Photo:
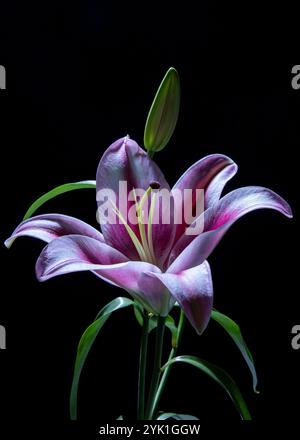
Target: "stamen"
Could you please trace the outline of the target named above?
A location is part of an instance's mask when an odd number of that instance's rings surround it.
[[[149,192],[150,194],[152,189],[151,186],[149,186],[147,190],[144,193],[138,205],[141,210],[145,202],[148,198]]]
[[[130,237],[138,253],[141,260],[143,261],[147,261],[147,257],[146,256],[143,248],[139,240],[134,232],[131,228],[127,223],[123,216],[115,204],[111,201],[113,208],[114,213],[116,214],[121,221]]]
[[[155,252],[154,251],[152,235],[152,228],[154,211],[156,200],[156,195],[158,195],[154,192],[152,195],[151,203],[150,208],[149,216],[148,221],[148,241],[150,253],[154,264],[156,264]]]
[[[146,237],[145,226],[143,219],[143,213],[142,208],[144,204],[148,197],[148,195],[151,191],[151,190],[150,186],[144,194],[140,202],[138,204],[136,194],[134,188],[133,191],[134,197],[136,205],[136,214],[137,212],[139,230],[142,242],[142,245],[144,250],[147,257],[147,261],[153,263],[150,251],[148,245]]]
[[[114,213],[116,214],[124,226],[132,241],[136,249],[141,260],[154,264],[157,264],[156,261],[153,243],[152,234],[152,228],[155,204],[156,204],[156,191],[152,190],[158,190],[160,186],[159,182],[155,181],[150,183],[148,188],[144,193],[140,201],[138,203],[136,193],[133,187],[133,192],[140,236],[141,242],[135,233],[129,225],[115,204],[111,201],[113,208]],[[143,217],[143,207],[148,198],[148,197],[152,192],[152,196],[150,206],[150,210],[148,220],[147,237],[146,234],[145,225]]]

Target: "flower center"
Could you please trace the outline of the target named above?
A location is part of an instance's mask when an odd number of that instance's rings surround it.
[[[159,190],[160,186],[159,182],[153,180],[139,201],[137,199],[135,190],[133,190],[134,199],[140,238],[139,239],[119,210],[115,205],[113,207],[114,211],[124,226],[134,245],[141,260],[152,264],[157,265],[153,243],[152,230],[153,220],[157,194],[155,190]],[[147,230],[146,232],[144,217],[144,211],[143,207],[148,200],[149,195],[152,195],[150,205],[147,226]]]

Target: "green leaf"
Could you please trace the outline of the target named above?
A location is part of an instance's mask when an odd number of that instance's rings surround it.
[[[167,72],[160,85],[150,109],[145,126],[144,137],[144,145],[151,157],[154,153],[163,149],[169,141],[174,131],[178,118],[180,103],[180,87],[179,76],[177,72],[174,68],[170,68]]]
[[[121,415],[115,420],[124,420],[122,415]]]
[[[212,314],[212,318],[222,326],[225,330],[231,337],[236,344],[248,366],[252,375],[254,392],[259,393],[257,390],[257,376],[252,355],[246,344],[244,340],[239,327],[232,319],[225,315],[213,309]]]
[[[64,184],[57,187],[48,192],[40,197],[29,207],[24,216],[23,220],[30,218],[35,211],[45,203],[51,199],[61,194],[71,191],[80,189],[91,188],[96,188],[96,181],[80,181],[82,182],[77,182]]]
[[[163,371],[167,366],[177,362],[187,363],[199,369],[208,375],[218,383],[228,394],[232,400],[240,414],[241,418],[244,420],[252,420],[246,404],[243,398],[241,393],[236,384],[230,376],[222,369],[206,361],[196,357],[192,356],[182,355],[184,356],[178,356],[168,361],[162,368]]]
[[[172,348],[177,348],[178,336],[178,328],[176,325],[174,320],[171,315],[168,315],[166,318],[165,324],[170,331],[172,336],[172,340],[171,342]]]
[[[72,420],[77,420],[77,401],[78,387],[80,375],[88,354],[99,332],[112,313],[115,311],[128,306],[133,305],[133,301],[127,298],[122,297],[118,297],[112,301],[102,308],[98,315],[98,318],[86,329],[81,338],[78,346],[76,359],[71,390],[70,401],[70,415]]]
[[[161,413],[157,418],[156,420],[165,420],[171,418],[177,420],[200,420],[196,417],[191,415],[184,414],[168,413]]]

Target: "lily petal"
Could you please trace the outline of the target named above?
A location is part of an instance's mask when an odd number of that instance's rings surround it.
[[[227,156],[219,154],[214,154],[205,157],[195,163],[184,173],[173,187],[172,191],[177,190],[183,191],[186,189],[190,189],[195,190],[193,197],[193,202],[196,202],[196,189],[203,189],[205,194],[204,207],[205,209],[213,205],[219,198],[224,187],[228,180],[234,176],[237,170],[237,165]],[[176,225],[176,240],[183,234],[187,225],[184,223]],[[183,204],[176,204],[176,209],[181,209],[183,214]]]
[[[37,238],[48,243],[54,239],[65,235],[74,234],[81,234],[95,239],[104,243],[103,235],[97,230],[88,224],[76,218],[70,216],[57,214],[46,214],[33,217],[20,223],[11,236],[5,241],[5,245],[8,249],[17,237],[26,236]]]
[[[117,194],[119,190],[119,181],[127,181],[129,191],[133,188],[137,188],[148,189],[151,182],[156,181],[160,183],[161,188],[169,188],[163,174],[157,165],[152,161],[144,150],[140,148],[138,144],[127,136],[120,139],[115,142],[106,150],[101,159],[98,167],[96,180],[97,184],[97,191],[103,188],[110,188]]]
[[[200,265],[176,274],[172,273],[154,274],[152,275],[156,277],[166,286],[172,295],[179,304],[190,322],[199,335],[205,330],[210,318],[213,302],[213,288],[210,268],[208,262],[206,261]]]
[[[219,203],[208,209],[204,214],[204,219],[205,231],[195,238],[188,235],[183,235],[172,250],[169,261],[171,264],[167,272],[175,273],[200,264],[207,259],[226,232],[234,222],[244,215],[254,210],[264,208],[277,210],[291,219],[292,213],[290,206],[284,199],[274,192],[266,188],[260,187],[250,186],[237,189],[229,193],[220,200]]]
[[[55,239],[46,246],[41,253],[36,264],[36,273],[37,277],[40,281],[44,281],[53,277],[73,272],[84,271],[92,271],[101,278],[128,291],[132,296],[140,301],[148,310],[157,314],[168,314],[170,309],[169,304],[170,295],[165,287],[155,280],[151,283],[144,283],[142,279],[144,272],[161,272],[156,266],[148,263],[137,261],[130,261],[122,254],[108,245],[100,242],[92,238],[78,235],[71,235]]]
[[[290,206],[283,198],[273,191],[267,188],[256,186],[245,187],[239,188],[229,193],[221,199],[219,203],[209,211],[205,223],[205,230],[211,230],[216,229],[229,221],[234,221],[251,211],[258,209],[273,209],[279,211],[288,218],[292,218],[292,211]]]
[[[126,137],[120,139],[111,145],[105,152],[100,161],[97,172],[97,194],[104,189],[112,190],[116,196],[116,206],[120,210],[120,204],[118,199],[119,189],[119,182],[123,181],[127,181],[127,194],[134,189],[138,188],[146,191],[152,182],[158,182],[161,189],[170,189],[161,170],[138,145],[135,141]],[[139,260],[139,257],[131,239],[123,224],[119,222],[116,224],[105,224],[103,214],[100,209],[98,209],[102,231],[106,242],[113,247],[119,250],[131,259]],[[169,252],[173,235],[173,225],[167,224],[160,224],[158,228],[155,224],[152,233],[158,259],[163,260]],[[129,219],[127,219],[129,225],[139,239],[140,237],[138,225],[130,223]],[[127,212],[123,213],[127,218],[127,213],[133,203],[128,203]]]
[[[238,171],[238,167],[236,163],[231,164],[227,165],[220,171],[216,175],[211,181],[208,185],[205,192],[205,209],[207,209],[214,205],[219,201],[224,188],[227,182],[233,178]]]
[[[155,270],[145,267],[144,268],[144,272],[141,273],[138,279],[139,292],[142,292],[143,296],[147,298],[147,302],[151,305],[152,309],[156,311],[156,313],[162,316],[167,316],[174,305],[176,301],[174,297],[170,294],[166,286],[157,278],[153,277],[153,272],[159,274],[163,273],[155,266]],[[132,295],[136,297],[143,303],[143,298],[138,294],[132,292]],[[146,309],[147,307],[146,303],[145,305]]]
[[[108,245],[92,238],[80,235],[69,235],[58,238],[50,242],[42,251],[36,263],[36,271],[37,277],[40,281],[44,281],[55,276],[67,273],[88,270],[95,270],[112,265],[117,265],[129,260],[122,254]]]

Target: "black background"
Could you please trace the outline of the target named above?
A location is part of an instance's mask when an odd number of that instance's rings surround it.
[[[128,134],[141,145],[146,115],[156,89],[168,67],[175,66],[180,74],[182,90],[181,113],[176,131],[167,148],[154,157],[171,184],[193,163],[204,155],[217,152],[231,156],[239,164],[239,173],[225,189],[252,184],[266,186],[280,193],[292,206],[294,219],[290,220],[273,211],[258,211],[237,222],[210,258],[215,290],[215,307],[238,321],[255,358],[261,394],[252,393],[250,373],[232,342],[214,322],[200,339],[187,324],[179,353],[201,356],[223,367],[233,376],[243,392],[257,427],[266,426],[271,429],[282,423],[288,429],[297,416],[300,352],[291,349],[291,327],[300,323],[297,275],[297,249],[299,110],[300,91],[291,89],[291,67],[299,62],[294,40],[296,34],[291,11],[278,9],[265,12],[259,7],[225,7],[205,2],[192,9],[190,5],[173,6],[166,11],[154,4],[137,7],[132,5],[87,1],[80,6],[52,2],[39,5],[2,4],[0,62],[7,69],[7,90],[0,91],[1,169],[2,174],[1,237],[2,242],[20,221],[30,203],[44,192],[62,183],[95,178],[96,167],[103,152],[115,139]],[[15,421],[4,438],[14,437],[11,433],[26,431],[37,437],[51,428],[64,439],[78,428],[68,421],[68,401],[76,346],[81,334],[103,305],[124,293],[102,282],[88,273],[76,273],[38,284],[34,274],[35,261],[43,245],[35,240],[21,239],[8,251],[1,246],[1,274],[0,323],[7,329],[7,350],[0,351],[1,426],[8,420]],[[91,351],[82,374],[79,398],[79,419],[95,430],[102,421],[112,421],[121,414],[134,420],[139,334],[139,328],[131,309],[115,313],[106,325]],[[219,419],[233,428],[239,424],[239,417],[225,392],[207,377],[187,366],[178,365],[173,370],[160,408],[198,415],[204,425],[215,426]],[[95,194],[91,189],[62,195],[42,208],[44,212],[60,212],[76,216],[95,225]]]

